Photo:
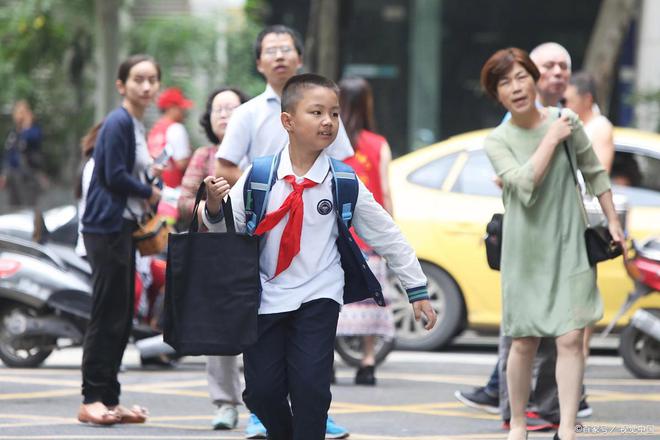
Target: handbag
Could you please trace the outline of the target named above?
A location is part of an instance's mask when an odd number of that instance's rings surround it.
[[[203,181],[197,192],[188,232],[169,234],[164,307],[164,340],[181,355],[238,355],[257,340],[257,321],[261,295],[261,284],[259,270],[259,237],[236,233],[230,199],[222,204],[227,233],[200,232],[197,217],[200,201],[205,190]]]
[[[576,173],[569,151],[567,142],[563,141],[563,147],[568,159],[571,170],[571,174],[574,180],[580,203],[582,213],[587,227],[584,233],[584,236],[589,264],[593,266],[600,262],[615,258],[622,255],[622,248],[613,239],[613,238],[607,226],[590,226],[586,210],[584,206]]]
[[[504,214],[499,213],[495,213],[487,225],[486,230],[486,234],[484,238],[485,242],[487,261],[490,268],[494,270],[500,270],[500,264],[502,248],[503,222]]]
[[[138,221],[138,229],[134,231],[132,235],[136,246],[142,256],[158,254],[164,251],[167,247],[169,228],[166,219],[160,215],[149,211],[142,221]]]

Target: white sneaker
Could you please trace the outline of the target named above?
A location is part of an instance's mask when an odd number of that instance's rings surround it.
[[[214,418],[212,424],[214,430],[228,430],[236,428],[238,421],[238,412],[236,406],[228,404],[222,404],[217,410]]]

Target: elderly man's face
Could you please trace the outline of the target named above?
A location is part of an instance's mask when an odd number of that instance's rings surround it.
[[[540,77],[537,83],[537,88],[542,95],[556,97],[557,101],[564,95],[571,73],[570,61],[565,52],[558,48],[554,47],[549,47],[536,54],[533,60],[537,66],[540,72]]]

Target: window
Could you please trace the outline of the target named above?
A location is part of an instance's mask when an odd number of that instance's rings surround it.
[[[460,175],[453,186],[452,191],[466,194],[484,196],[501,196],[501,191],[494,181],[495,173],[484,150],[476,150],[469,153],[470,155]]]
[[[454,153],[435,160],[421,167],[414,171],[408,176],[408,180],[412,183],[422,186],[434,189],[440,189],[455,160],[459,153]]]
[[[622,195],[626,197],[627,204],[632,207],[639,206],[656,207],[660,207],[660,192],[641,188],[637,188],[629,186],[624,186],[613,184],[612,189],[613,193],[617,195]]]
[[[616,183],[620,182],[625,185],[647,189],[656,191],[660,191],[660,159],[635,152],[617,151],[614,158],[611,175],[612,180]]]
[[[636,152],[624,151],[616,151],[610,176],[613,186],[614,193],[626,195],[631,206],[660,206],[660,159],[647,155]],[[617,150],[625,148],[617,146]]]

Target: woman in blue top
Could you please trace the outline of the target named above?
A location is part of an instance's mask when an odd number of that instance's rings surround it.
[[[144,423],[148,412],[138,406],[129,409],[119,405],[120,386],[117,376],[132,324],[134,293],[135,248],[132,241],[132,233],[137,227],[136,218],[140,218],[148,204],[154,205],[160,198],[159,188],[151,184],[150,176],[158,175],[162,168],[153,167],[147,148],[142,117],[154,98],[160,86],[160,68],[153,58],[145,55],[134,55],[125,60],[119,67],[116,87],[123,98],[122,105],[108,114],[98,135],[94,153],[95,165],[87,196],[86,207],[82,221],[82,232],[88,259],[92,268],[93,292],[91,318],[87,328],[83,347],[82,384],[83,403],[78,411],[78,421],[102,425],[118,423]]]

